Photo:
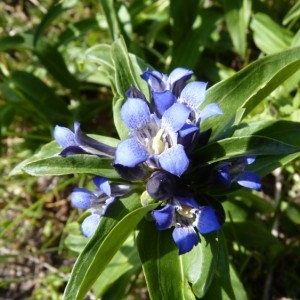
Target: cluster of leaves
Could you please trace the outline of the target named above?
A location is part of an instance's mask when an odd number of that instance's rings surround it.
[[[0,121],[3,134],[8,134],[16,119],[27,122],[26,130],[37,135],[40,143],[46,131],[48,140],[54,124],[69,125],[76,119],[93,131],[118,136],[122,139],[128,136],[120,118],[120,109],[125,99],[125,91],[133,83],[147,95],[147,87],[139,76],[146,68],[145,62],[158,70],[166,72],[177,66],[193,69],[197,78],[206,79],[213,86],[208,90],[205,104],[218,102],[225,114],[216,121],[206,120],[202,129],[213,128],[210,144],[202,148],[197,155],[209,163],[233,156],[246,155],[258,155],[251,169],[263,177],[276,168],[289,164],[275,180],[277,184],[271,185],[272,201],[267,201],[256,194],[240,190],[229,190],[226,195],[218,195],[222,200],[228,218],[223,233],[202,238],[202,243],[187,255],[179,257],[168,233],[155,231],[152,223],[139,221],[156,205],[140,206],[139,195],[134,194],[115,203],[101,223],[101,227],[85,248],[86,240],[79,235],[78,224],[70,224],[67,229],[70,233],[65,242],[73,251],[81,251],[65,293],[65,299],[81,299],[99,277],[93,288],[94,293],[109,298],[121,298],[143,266],[151,298],[193,299],[195,293],[197,298],[218,299],[246,299],[246,293],[237,275],[247,284],[247,293],[252,298],[262,295],[267,299],[269,294],[295,296],[299,291],[297,279],[287,274],[284,263],[293,264],[292,275],[299,265],[299,244],[297,224],[300,218],[299,204],[295,201],[297,162],[291,163],[299,154],[300,141],[298,136],[300,125],[296,122],[300,107],[299,79],[300,59],[299,3],[288,1],[212,1],[208,4],[193,0],[188,5],[181,1],[101,1],[101,9],[94,3],[95,15],[61,28],[58,35],[50,29],[68,12],[73,12],[83,5],[73,1],[54,3],[48,10],[33,32],[22,32],[0,39],[1,61],[1,102]],[[62,158],[52,156],[60,151],[53,141],[12,171],[15,175],[24,171],[32,175],[64,175],[78,173],[106,176],[112,180],[119,178],[111,168],[111,161],[86,156]],[[270,283],[279,273],[285,282],[280,284],[281,291],[271,290]],[[138,255],[131,233],[140,222],[137,242],[141,259],[136,259]],[[106,117],[111,105],[108,86],[112,89],[113,122]],[[289,179],[281,191],[276,186],[284,182],[283,178]],[[99,140],[108,142],[104,137],[94,136]],[[109,140],[113,145],[118,140]],[[228,258],[232,265],[228,268]],[[100,120],[105,115],[105,122]],[[124,40],[118,38],[122,34]]]

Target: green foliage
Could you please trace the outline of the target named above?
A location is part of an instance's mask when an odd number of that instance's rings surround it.
[[[45,253],[53,251],[68,261],[79,254],[64,293],[64,299],[82,299],[89,292],[102,299],[121,299],[147,286],[150,299],[246,299],[286,297],[293,298],[300,294],[299,281],[295,275],[300,264],[299,253],[299,184],[300,48],[300,1],[275,1],[243,0],[203,1],[193,0],[189,2],[161,0],[103,1],[49,1],[39,8],[32,2],[24,3],[22,18],[28,22],[21,22],[17,7],[7,1],[0,3],[3,12],[0,45],[0,131],[2,139],[2,156],[0,167],[5,179],[0,185],[1,229],[0,239],[22,255],[31,246],[24,241],[15,246],[22,235],[27,236],[29,232],[38,232],[40,247]],[[221,233],[200,236],[201,242],[190,252],[180,256],[168,230],[157,232],[153,222],[148,221],[147,213],[157,207],[158,203],[141,206],[140,199],[143,189],[137,184],[133,193],[112,204],[103,218],[93,238],[88,241],[80,235],[78,214],[65,208],[61,223],[55,219],[56,211],[49,215],[48,203],[54,207],[66,199],[74,184],[87,185],[85,174],[105,176],[113,181],[123,181],[112,167],[113,160],[89,155],[57,156],[61,149],[52,139],[52,129],[57,124],[71,127],[75,120],[80,121],[85,131],[96,133],[93,137],[112,146],[128,136],[128,131],[120,117],[120,109],[126,98],[125,93],[133,83],[149,98],[148,87],[139,75],[149,66],[166,73],[178,66],[192,69],[197,79],[208,81],[209,87],[203,107],[209,103],[217,102],[223,110],[223,115],[204,121],[201,130],[213,128],[209,144],[193,153],[193,159],[198,162],[197,173],[216,161],[246,155],[257,155],[256,161],[247,168],[265,177],[262,194],[234,188],[220,195],[218,190],[209,192],[221,201],[226,215],[226,222]],[[34,299],[61,297],[71,266],[63,270],[62,265],[53,267],[34,291],[26,294]],[[49,175],[60,183],[34,181],[31,177],[19,177],[25,173],[36,176]],[[12,286],[5,273],[0,287],[6,291]],[[0,252],[0,263],[8,264],[12,260]],[[20,229],[20,222],[31,224]],[[34,248],[33,255],[43,255]],[[140,281],[141,269],[145,278]],[[57,175],[67,175],[58,180]]]

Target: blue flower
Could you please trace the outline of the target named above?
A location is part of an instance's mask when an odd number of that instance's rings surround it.
[[[59,155],[66,156],[77,154],[88,154],[97,155],[103,157],[113,157],[115,153],[115,148],[100,142],[88,136],[81,131],[79,122],[74,122],[74,134],[69,128],[63,127],[57,125],[54,130],[54,137],[57,142],[63,149]]]
[[[217,163],[214,169],[214,174],[217,179],[224,185],[228,188],[233,182],[237,182],[241,186],[259,191],[261,190],[261,179],[253,172],[245,171],[245,167],[250,164],[251,164],[255,161],[255,157],[251,156],[242,157],[228,160]]]
[[[177,143],[177,132],[185,124],[190,112],[184,105],[177,103],[173,105],[164,112],[161,119],[154,113],[151,112],[149,105],[144,99],[138,98],[128,98],[121,110],[121,118],[130,130],[130,138],[122,141],[118,144],[115,155],[115,167],[121,166],[129,168],[134,168],[144,162],[149,169],[163,169],[177,176],[179,176],[186,171],[189,165],[189,160],[185,152],[183,145]]]
[[[173,94],[178,97],[183,87],[185,82],[190,79],[193,73],[192,71],[184,68],[176,68],[171,72],[169,76],[166,75],[154,70],[147,68],[145,72],[140,76],[147,82],[151,92],[153,93],[169,91]]]
[[[116,196],[117,197],[122,196],[130,190],[130,187],[126,185],[114,184],[110,184],[106,178],[102,177],[94,177],[93,181],[97,188],[93,191],[83,188],[75,188],[71,195],[71,201],[72,205],[82,210],[91,209],[91,215],[84,219],[81,225],[81,229],[83,233],[86,237],[91,237],[97,228],[102,216],[104,215],[107,208],[114,200]]]
[[[152,101],[158,115],[163,115],[166,109],[170,108],[175,103],[180,103],[185,105],[189,111],[189,116],[184,125],[179,131],[180,142],[187,148],[196,140],[199,134],[199,128],[200,122],[212,116],[219,115],[223,113],[217,103],[211,103],[207,105],[201,110],[199,110],[199,106],[204,102],[205,98],[207,83],[198,81],[190,82],[185,85],[186,81],[190,79],[193,73],[191,70],[180,68],[176,68],[171,73],[169,77],[156,71],[148,69],[142,74],[142,78],[146,80],[148,84],[152,97]]]
[[[201,206],[190,196],[180,197],[176,196],[159,210],[152,211],[152,215],[155,221],[158,230],[165,230],[169,228],[174,227],[172,234],[173,239],[179,250],[179,254],[183,254],[190,251],[193,247],[197,245],[199,241],[199,237],[198,232],[205,234],[221,229],[221,225],[214,209],[210,206]]]
[[[173,175],[163,171],[156,171],[151,176],[147,183],[146,188],[149,195],[156,200],[163,200],[165,205],[160,209],[152,211],[152,215],[156,223],[157,230],[165,230],[169,228],[174,227],[172,235],[174,241],[177,245],[179,249],[179,254],[183,254],[191,250],[194,246],[198,244],[199,240],[198,232],[205,234],[221,229],[221,223],[216,214],[215,210],[210,205],[200,206],[188,192],[186,186],[181,184],[178,178]]]

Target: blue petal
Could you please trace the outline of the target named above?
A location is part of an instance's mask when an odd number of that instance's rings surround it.
[[[188,135],[197,131],[199,131],[199,127],[191,124],[187,124],[187,122],[179,131],[179,133],[180,137],[184,137]]]
[[[115,164],[119,164],[128,167],[134,167],[138,165],[138,164],[147,160],[148,156],[147,152],[145,150],[135,138],[130,138],[132,139],[128,139],[124,140],[118,144],[116,151],[115,158]]]
[[[173,238],[179,249],[179,255],[189,252],[192,248],[198,244],[199,240],[199,239],[198,235],[192,226],[189,226],[185,227],[181,227],[175,228],[172,234]]]
[[[198,81],[194,81],[196,82],[192,82],[188,83],[182,91],[180,95],[180,101],[195,109],[205,100],[205,96],[207,83]]]
[[[221,226],[215,211],[212,207],[208,206],[203,206],[205,207],[202,207],[198,217],[198,222],[197,227],[200,233],[204,234],[219,230],[221,227]]]
[[[106,211],[110,205],[111,204],[114,202],[115,198],[116,197],[111,197],[107,199],[103,208],[101,212],[101,216],[103,216],[106,212]]]
[[[175,103],[175,104],[170,107],[170,108],[166,110],[162,117],[162,127],[171,129],[172,131],[176,132],[178,131],[183,127],[187,120],[191,111],[191,109],[185,105],[180,103]]]
[[[197,203],[193,197],[182,197],[176,196],[175,198],[182,204],[190,207],[193,208],[199,209],[200,208],[198,203]]]
[[[175,103],[176,99],[176,98],[170,91],[166,90],[167,91],[159,92],[153,92],[152,96],[153,96],[154,103],[157,110],[160,115],[164,115],[162,114]]]
[[[157,92],[165,90],[165,79],[163,75],[157,71],[154,71],[148,68],[147,68],[145,72],[141,75],[142,79],[144,79],[148,84],[152,92]]]
[[[172,205],[168,204],[161,209],[152,211],[152,215],[156,223],[156,226],[158,230],[164,230],[171,227],[175,211],[175,207]]]
[[[67,156],[79,154],[88,154],[87,152],[78,146],[69,146],[67,147],[60,152],[60,155],[63,156]]]
[[[178,144],[173,147],[169,148],[159,155],[159,162],[162,168],[170,173],[179,177],[181,175],[186,171],[189,165],[189,160],[186,154],[183,146],[179,144]]]
[[[98,189],[105,193],[106,195],[111,196],[111,188],[109,183],[107,179],[107,178],[99,176],[95,177],[93,179],[94,184],[96,185]]]
[[[101,143],[96,140],[92,138],[91,138],[82,132],[80,128],[80,124],[76,121],[74,126],[75,130],[75,135],[74,139],[75,139],[77,145],[79,146],[87,152],[91,154],[103,156],[114,156],[115,152],[115,148],[110,146],[103,143]]]
[[[240,157],[238,160],[238,162],[243,164],[246,165],[252,164],[255,160],[257,158],[254,156],[246,156],[244,157]]]
[[[137,98],[128,98],[126,102],[124,104],[121,109],[121,117],[122,119],[129,129],[133,130],[138,128],[150,120],[150,117],[151,113],[147,103],[145,100]]]
[[[75,188],[72,193],[71,196],[71,201],[72,205],[80,209],[85,210],[90,208],[93,202],[96,198],[94,194],[90,191],[86,189],[82,188]]]
[[[224,166],[224,167],[218,170],[217,169],[218,178],[222,183],[223,184],[227,187],[229,187],[231,183],[231,177],[229,171],[229,166]]]
[[[261,180],[255,173],[251,172],[244,172],[236,178],[236,181],[242,186],[259,191],[261,190]]]
[[[118,164],[115,164],[113,165],[118,174],[123,178],[130,181],[138,181],[143,180],[146,178],[147,174],[145,168],[141,165],[140,165],[133,167],[126,167],[122,165]]]
[[[127,98],[138,98],[146,100],[145,95],[139,90],[134,86],[133,85],[128,89],[130,90],[127,90],[125,94]]]
[[[175,68],[170,74],[168,78],[171,85],[172,85],[178,81],[181,80],[185,82],[186,81],[192,77],[193,71],[192,71],[188,69],[182,68],[178,67],[180,68]]]
[[[201,110],[200,115],[201,121],[202,121],[212,116],[219,115],[223,114],[223,112],[219,106],[219,105],[215,103],[211,103],[207,105]]]
[[[99,224],[101,218],[100,216],[96,214],[93,214],[89,216],[82,222],[81,227],[82,232],[86,237],[90,237],[93,235],[97,228]]]
[[[172,93],[178,97],[179,97],[180,94],[184,87],[185,82],[190,79],[193,73],[192,71],[187,69],[181,68],[176,68],[170,73],[169,77],[169,81],[172,87]]]
[[[61,147],[65,148],[69,146],[73,146],[76,145],[74,138],[74,134],[70,129],[56,125],[54,129],[54,130],[53,134],[56,141]]]

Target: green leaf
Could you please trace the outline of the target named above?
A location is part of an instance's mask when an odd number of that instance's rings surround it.
[[[213,141],[230,136],[233,129],[232,126],[235,121],[237,112],[243,107],[246,115],[277,87],[294,73],[300,69],[300,47],[289,50],[260,59],[240,71],[230,78],[215,85],[208,90],[206,100],[203,104],[202,107],[209,103],[215,102],[219,104],[224,114],[220,116],[213,117],[201,122],[202,130],[213,128],[211,140]]]
[[[271,249],[272,246],[278,249],[278,251],[282,251],[284,249],[284,245],[276,238],[268,230],[264,224],[258,221],[252,220],[250,221],[227,223],[224,224],[223,228],[226,238],[232,241],[235,241],[249,249],[253,249],[255,247],[262,249]]]
[[[234,300],[247,299],[247,296],[243,286],[233,269],[230,265],[227,250],[227,246],[225,238],[223,232],[220,232],[219,237],[219,252],[217,268],[215,275],[214,281],[206,296],[207,296],[207,299],[225,299]],[[223,296],[215,298],[217,296],[212,296],[211,292],[215,293],[216,291]],[[220,283],[216,285],[215,284],[216,279]],[[217,290],[221,290],[221,292]]]
[[[277,140],[262,136],[251,135],[253,136],[234,137],[221,140],[207,145],[195,151],[192,155],[194,159],[199,159],[198,166],[200,166],[208,163],[212,163],[233,157],[252,155],[258,156],[263,155],[271,155],[275,156],[292,154],[300,151],[300,148],[282,142]]]
[[[183,255],[182,254],[182,259],[184,274],[186,278],[192,286],[192,289],[195,295],[199,298],[203,297],[207,291],[211,283],[214,276],[217,264],[219,252],[219,233],[214,233],[205,235],[200,235],[200,243],[189,252]]]
[[[57,45],[59,46],[63,44],[66,44],[75,39],[83,35],[90,30],[95,29],[99,29],[99,24],[97,19],[95,18],[86,18],[88,19],[81,20],[77,22],[69,24],[67,29],[61,33],[58,39]]]
[[[65,157],[61,157],[57,155],[63,150],[56,141],[52,141],[41,148],[39,152],[38,152],[31,157],[25,160],[19,164],[11,171],[10,176],[15,175],[21,175],[24,171],[27,172],[27,165],[29,174],[37,176],[47,175],[48,171],[51,175],[56,175],[74,174],[75,167],[78,166],[78,173],[84,173],[85,168],[87,170],[90,168],[94,169],[91,164],[94,162],[96,163],[96,172],[100,174],[103,171],[97,170],[97,166],[101,158],[94,156],[89,155],[91,158],[87,158],[88,155],[83,155],[84,159],[81,155],[76,155],[75,158],[70,160]],[[88,135],[98,141],[111,146],[116,147],[120,140],[104,136],[96,135]],[[112,170],[111,162],[112,164],[112,159],[104,159],[103,166],[106,166],[107,170],[107,174],[111,174],[114,178],[118,175]],[[55,166],[55,163],[61,163],[61,159],[67,159],[65,163],[63,163],[64,166],[60,174],[59,165]],[[75,160],[77,162],[72,162]],[[47,171],[47,166],[49,168]],[[85,162],[87,165],[85,166]]]
[[[210,288],[207,293],[202,299],[205,300],[217,299],[220,300],[247,300],[248,298],[245,290],[242,283],[241,282],[235,271],[231,265],[229,265],[229,272],[230,286],[233,287],[233,293],[228,294],[228,287],[224,284],[224,280],[222,280],[222,278],[223,274],[216,274],[210,287]]]
[[[62,149],[57,143],[56,141],[53,141],[43,146],[38,153],[35,154],[31,157],[23,161],[19,164],[10,172],[10,176],[17,175],[23,174],[23,170],[26,165],[32,162],[38,161],[43,159],[52,157],[58,154]]]
[[[299,20],[300,14],[300,2],[298,1],[296,1],[292,8],[291,8],[285,16],[283,20],[283,25],[286,25],[294,20]]]
[[[265,176],[275,169],[283,166],[299,157],[300,157],[300,153],[293,153],[295,154],[285,155],[280,155],[271,157],[267,157],[261,156],[263,157],[257,157],[254,163],[249,166],[248,165],[248,170],[256,173],[261,177]]]
[[[7,80],[5,83],[7,88],[6,93],[9,91],[17,96],[19,100],[23,100],[27,108],[52,124],[65,124],[69,121],[70,113],[66,105],[62,99],[54,93],[53,89],[47,86],[45,83],[35,76],[27,72],[21,71],[15,71]],[[23,106],[20,103],[19,106]]]
[[[151,299],[169,299],[184,300],[195,299],[190,287],[185,279],[181,260],[178,254],[178,249],[172,239],[171,230],[158,231],[153,221],[143,221],[140,225],[140,231],[137,238],[138,249],[141,260],[149,294]]]
[[[300,122],[294,122],[285,120],[281,120],[277,121],[269,120],[271,121],[261,121],[246,123],[241,123],[237,128],[233,136],[236,137],[242,136],[255,135],[266,136],[294,146],[296,147],[300,147],[300,141],[299,137],[300,127]]]
[[[69,8],[75,5],[77,1],[75,0],[71,0],[60,2],[54,1],[54,2],[50,7],[45,15],[42,19],[40,23],[37,27],[34,36],[34,44],[36,44],[42,35],[43,33],[52,21],[56,19],[57,17],[63,13]]]
[[[119,179],[120,177],[112,167],[113,159],[107,158],[101,158],[97,156],[91,155],[79,154],[81,155],[75,155],[64,157],[59,156],[43,159],[26,164],[23,168],[25,172],[31,175],[38,176],[54,176],[72,174],[88,174],[106,177],[110,179]]]
[[[283,51],[287,49],[291,46],[293,35],[291,32],[274,21],[267,15],[262,13],[256,13],[252,18],[250,26],[253,32],[253,36],[256,46],[263,52],[267,54],[272,54],[278,52]]]
[[[176,45],[174,44],[172,48],[172,59],[171,64],[169,69],[171,70],[179,66],[183,66],[186,68],[194,69],[196,65],[199,60],[199,57],[207,45],[213,33],[216,32],[218,25],[222,22],[223,14],[219,11],[218,11],[213,8],[203,8],[199,10],[199,15],[201,19],[201,22],[199,26],[186,31],[184,35],[180,41]]]
[[[238,54],[243,58],[245,58],[247,46],[247,33],[251,10],[251,6],[252,2],[247,0],[223,0],[225,13],[225,18],[228,30],[235,49]]]
[[[121,33],[119,26],[118,17],[115,8],[114,1],[110,0],[102,0],[100,2],[107,21],[108,26],[111,37],[113,40],[117,40],[119,37]]]
[[[138,194],[134,193],[128,197],[116,200],[109,206],[95,233],[77,260],[72,271],[71,277],[65,290],[63,300],[69,300],[83,299],[86,294],[99,276],[107,266],[110,261],[135,227],[140,221],[149,211],[154,209],[158,204],[152,204],[145,207],[141,207]]]
[[[41,62],[47,70],[59,83],[75,92],[79,91],[78,90],[78,81],[69,71],[63,57],[57,48],[44,41],[40,40],[36,45],[35,52]]]
[[[199,0],[190,0],[188,5],[182,1],[170,0],[170,20],[172,31],[172,39],[174,43],[174,47],[181,43],[184,37],[185,39],[186,33],[190,31],[197,15],[198,11],[199,4]]]
[[[94,62],[101,65],[100,71],[104,72],[108,78],[109,78],[114,95],[113,107],[114,123],[121,139],[127,138],[129,131],[123,122],[120,117],[120,110],[125,100],[125,93],[133,84],[147,96],[148,94],[148,88],[146,82],[142,80],[140,76],[148,66],[140,59],[134,55],[128,53],[124,40],[121,38],[114,42],[111,46],[102,44],[93,47],[87,50],[86,55],[86,60],[90,62]]]
[[[133,271],[141,268],[141,264],[135,243],[133,235],[130,235],[124,243],[98,278],[95,283],[93,287],[93,292],[99,297],[103,296],[106,292],[118,279],[129,271]]]
[[[129,132],[125,125],[121,119],[120,114],[120,110],[124,102],[125,98],[125,92],[129,89],[131,85],[135,85],[138,89],[142,91],[147,90],[147,86],[145,82],[140,78],[140,76],[144,70],[141,70],[137,60],[134,60],[134,56],[130,57],[127,50],[124,40],[120,38],[113,43],[111,47],[111,55],[114,66],[115,73],[114,76],[115,93],[114,97],[113,108],[114,122],[119,135],[121,139],[127,138]]]
[[[32,50],[33,48],[33,36],[30,34],[26,34],[22,33],[22,34],[12,36],[8,36],[0,39],[0,51],[6,51],[10,49],[16,49],[18,50],[23,49],[27,49]]]

